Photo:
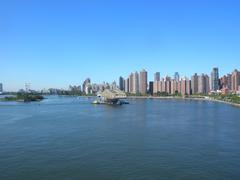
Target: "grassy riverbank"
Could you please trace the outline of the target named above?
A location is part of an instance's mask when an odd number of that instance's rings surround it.
[[[189,100],[193,100],[210,101],[219,102],[228,104],[233,105],[239,107],[240,107],[240,97],[236,95],[213,95],[207,96],[193,95],[191,96],[185,96],[187,97],[181,96],[127,96],[128,99],[168,99]]]

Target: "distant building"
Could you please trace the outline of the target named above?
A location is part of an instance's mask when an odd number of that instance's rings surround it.
[[[232,75],[231,74],[227,74],[227,87],[230,91],[232,87]]]
[[[134,76],[132,72],[129,76],[129,92],[132,93],[133,93],[133,91],[134,87],[133,89],[134,83]]]
[[[236,69],[235,69],[232,74],[231,79],[231,84],[232,82],[231,86],[232,84],[231,90],[236,93],[236,92],[240,90],[239,88],[240,84],[240,72]]]
[[[227,77],[225,74],[224,76],[220,78],[220,89],[222,89],[227,87]]]
[[[179,92],[178,91],[178,85],[179,81],[178,83],[175,79],[171,81],[171,94],[181,93]]]
[[[229,93],[229,89],[227,87],[223,87],[221,90],[221,94],[223,95],[227,95]]]
[[[51,95],[55,95],[59,93],[58,92],[59,90],[55,88],[51,88],[48,90]],[[24,92],[24,90],[22,89],[20,90],[18,91],[20,92]]]
[[[88,93],[89,91],[89,87],[91,83],[91,82],[90,78],[87,78],[84,82],[82,86],[82,91],[86,94],[90,94]]]
[[[209,83],[209,76],[207,75],[201,74],[200,76],[199,74],[198,81],[198,93],[203,94],[208,94],[210,90]]]
[[[191,86],[192,94],[197,94],[198,92],[198,76],[196,72],[191,78]]]
[[[3,92],[3,85],[4,84],[0,83],[0,94],[4,93]]]
[[[191,95],[192,94],[191,85],[191,80],[187,79],[186,82],[186,93],[187,95]]]
[[[165,77],[165,81],[171,81],[171,77],[167,76]]]
[[[180,78],[180,76],[178,72],[175,72],[174,76],[174,80],[177,82],[179,82]]]
[[[143,70],[141,71],[140,72],[140,76],[139,87],[139,91],[142,95],[146,95],[147,94],[148,76],[147,71]]]
[[[231,81],[232,75],[230,74],[226,74],[228,75],[224,75],[224,76],[220,78],[220,89],[227,89],[229,93],[229,91],[230,91],[232,87],[231,88],[232,84],[232,79]]]
[[[30,93],[31,91],[31,84],[29,83],[25,83],[25,92]]]
[[[160,82],[161,83],[160,81],[154,81],[153,84],[153,93],[156,94],[156,93],[161,92]]]
[[[210,82],[211,88],[210,86],[211,90],[211,91],[215,91],[219,90],[219,72],[218,68],[213,68],[212,72],[211,73],[211,84]]]
[[[165,82],[165,88],[167,93],[170,94],[171,94],[171,79],[167,79]]]
[[[127,94],[128,92],[129,94],[129,78],[127,78],[126,80],[125,78],[124,85],[125,83],[124,90]]]
[[[114,81],[108,86],[110,87],[106,89],[114,90],[118,89],[116,81]]]
[[[162,81],[160,81],[160,92],[166,92],[167,91],[166,86],[166,80],[162,79]]]
[[[152,95],[153,95],[154,91],[153,90],[154,86],[153,88],[154,84],[154,83],[155,82],[151,81],[149,83],[149,94]]]
[[[139,92],[139,73],[136,71],[133,75],[133,89],[132,93],[134,94],[138,94]]]
[[[124,78],[120,76],[119,79],[119,89],[122,91],[124,91],[124,85],[125,87]]]
[[[44,89],[41,90],[41,93],[44,94],[50,94],[50,91],[49,90],[44,88]]]
[[[181,94],[184,95],[190,95],[191,93],[191,80],[189,80],[189,79],[185,77],[186,78],[181,79],[181,83],[180,81],[181,85]]]
[[[84,91],[86,95],[91,94],[92,94],[92,87],[90,83],[87,83],[85,86],[85,90]]]
[[[177,92],[181,94],[181,82],[178,82],[177,87]]]
[[[154,75],[154,81],[160,81],[160,72],[156,72]]]
[[[96,93],[100,91],[100,85],[95,83],[91,85],[92,93]]]
[[[79,85],[80,86],[73,85],[75,86],[70,85],[69,88],[70,91],[75,92],[81,92],[81,86]]]

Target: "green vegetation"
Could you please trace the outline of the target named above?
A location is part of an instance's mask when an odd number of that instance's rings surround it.
[[[135,93],[137,94],[131,93],[126,93],[127,96],[138,96],[136,97],[141,96],[145,96],[140,93]]]
[[[162,96],[163,97],[170,96],[169,93],[165,92],[158,92],[153,95],[155,96]]]
[[[232,103],[240,104],[240,96],[239,96],[235,94],[222,95],[218,94],[214,94],[210,95],[210,97],[217,100],[224,101]]]
[[[21,93],[20,93],[16,93],[18,94],[15,96],[8,96],[2,99],[5,101],[20,101],[27,102],[36,101],[40,101],[44,99],[44,97],[42,95],[38,94]]]

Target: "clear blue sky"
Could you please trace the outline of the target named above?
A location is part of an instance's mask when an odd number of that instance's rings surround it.
[[[31,83],[34,89],[54,87],[61,88],[67,88],[69,84],[80,84],[86,77],[90,77],[94,82],[110,81],[117,80],[120,75],[125,77],[131,72],[145,68],[149,73],[149,79],[152,79],[154,71],[160,71],[162,75],[172,75],[176,70],[182,75],[190,76],[195,72],[210,73],[212,67],[216,66],[220,68],[221,75],[230,72],[235,68],[240,68],[240,1],[224,0],[201,0],[197,1],[175,0],[143,0],[115,0],[109,1],[97,0],[3,0],[0,3],[0,83],[2,81],[6,90],[16,90],[24,87],[25,82]]]

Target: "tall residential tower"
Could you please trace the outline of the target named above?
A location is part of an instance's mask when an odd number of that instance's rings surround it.
[[[219,90],[219,72],[218,68],[213,68],[212,72],[211,73],[211,84],[210,82],[211,88],[210,86],[211,90],[211,91],[215,91]]]
[[[154,81],[160,81],[160,72],[156,72],[154,75]]]
[[[141,72],[140,70],[140,83],[139,90],[142,95],[146,95],[147,94],[147,90],[148,80],[147,71],[144,70],[144,68]]]
[[[234,92],[238,91],[239,89],[240,91],[240,72],[236,69],[235,69],[232,74],[231,79],[231,86],[232,86],[231,90]]]
[[[124,91],[124,85],[125,87],[124,78],[120,76],[119,79],[119,89],[122,91]]]

